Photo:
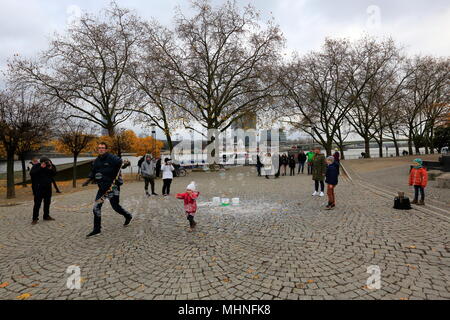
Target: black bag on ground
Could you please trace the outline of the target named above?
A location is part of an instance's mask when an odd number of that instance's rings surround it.
[[[395,197],[394,202],[394,209],[403,210],[408,210],[412,209],[410,201],[408,197]]]

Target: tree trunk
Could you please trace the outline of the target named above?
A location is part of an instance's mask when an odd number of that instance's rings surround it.
[[[104,129],[107,129],[108,133],[108,134],[110,137],[114,137],[115,135],[115,128],[113,126],[109,126]]]
[[[411,133],[408,137],[408,147],[409,155],[413,155],[413,146]]]
[[[379,157],[382,158],[383,158],[383,142],[381,139],[378,143],[379,153]]]
[[[430,153],[433,154],[435,153],[434,140],[434,133],[433,126],[430,130]]]
[[[427,154],[429,154],[429,149],[427,144],[425,147],[425,154],[429,155]]]
[[[370,155],[370,139],[368,138],[364,138],[365,148],[365,154],[364,158],[368,158],[372,157]]]
[[[26,179],[27,181],[26,172],[25,155],[21,154],[20,157],[22,169],[22,185],[23,187],[27,187],[27,186]]]
[[[165,133],[165,134],[167,141],[168,146],[170,154],[172,153],[173,149],[173,144],[170,133]]]
[[[76,154],[74,154],[73,163],[73,188],[76,188],[77,184],[77,159],[78,155]]]
[[[393,137],[393,141],[395,149],[396,155],[398,158],[400,155],[400,153],[398,144],[397,139],[394,133]]]
[[[14,151],[7,151],[7,199],[11,199],[16,197],[15,193],[14,176]]]

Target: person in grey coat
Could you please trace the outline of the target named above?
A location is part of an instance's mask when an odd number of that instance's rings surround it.
[[[156,176],[156,162],[152,159],[151,155],[148,154],[143,162],[141,166],[141,174],[144,179],[145,185],[145,192],[147,196],[151,196],[150,195],[148,191],[148,187],[149,183],[151,185],[151,189],[152,195],[157,195],[155,192],[155,181],[154,183]]]

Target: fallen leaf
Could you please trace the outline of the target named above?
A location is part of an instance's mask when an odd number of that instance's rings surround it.
[[[398,300],[408,300],[408,298],[401,298]]]
[[[259,275],[254,275],[253,278],[255,280],[260,279]]]
[[[29,298],[30,296],[31,298],[31,294],[27,293],[24,293],[24,294],[17,296],[16,299],[23,300],[25,300]]]
[[[412,245],[412,246],[407,247],[411,249],[416,249],[416,246]]]
[[[300,283],[297,283],[296,285],[296,289],[297,288],[299,289],[304,288],[304,284]]]
[[[40,285],[38,284],[32,284],[31,287],[38,287]]]
[[[222,281],[227,283],[231,281],[230,280],[229,278],[226,278],[222,280]]]
[[[87,281],[87,279],[85,278],[80,278],[80,283],[83,283]]]
[[[10,285],[9,284],[8,282],[3,282],[5,283],[0,284],[0,288],[4,288]]]
[[[307,283],[309,284],[314,283],[314,280],[308,280]]]
[[[253,273],[256,271],[252,269],[248,269],[247,272],[248,273]]]
[[[213,258],[210,260],[215,261],[218,259],[216,257],[211,257]]]

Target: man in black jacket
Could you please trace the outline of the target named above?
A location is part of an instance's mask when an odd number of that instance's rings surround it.
[[[56,174],[56,168],[52,164],[49,158],[43,156],[38,163],[33,165],[32,169],[30,171],[30,175],[32,182],[32,187],[34,198],[33,217],[32,224],[34,225],[38,223],[39,217],[39,212],[43,200],[44,203],[44,212],[43,219],[49,221],[55,220],[50,216],[50,208],[52,193],[52,186],[53,178]]]
[[[125,221],[124,226],[128,226],[133,217],[131,214],[121,207],[119,203],[120,195],[120,187],[123,183],[120,173],[120,169],[126,167],[123,163],[122,159],[109,153],[106,143],[101,142],[98,146],[98,150],[99,156],[94,161],[92,165],[92,169],[88,179],[82,186],[87,186],[91,181],[95,180],[95,182],[98,186],[98,189],[93,210],[94,218],[94,229],[87,237],[93,236],[101,232],[101,209],[103,204],[106,199],[109,199],[112,207],[116,212],[125,217]]]

